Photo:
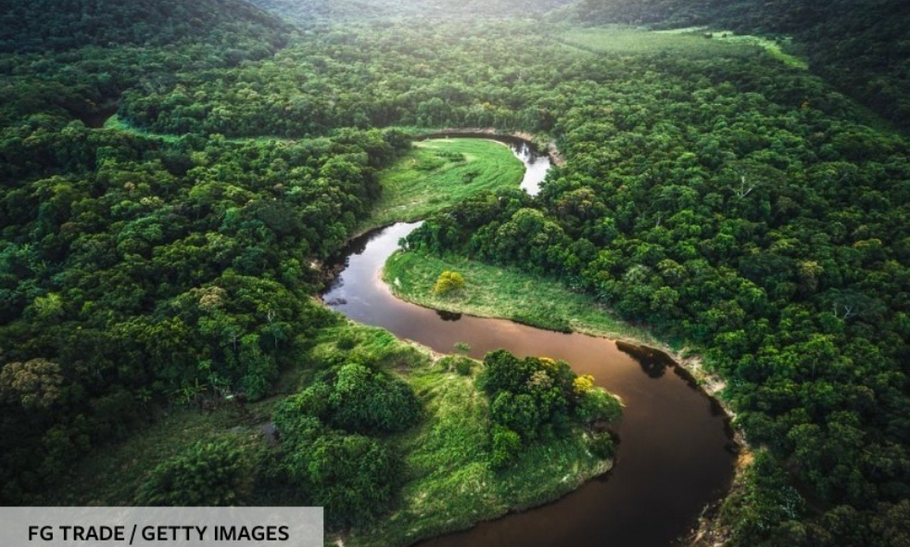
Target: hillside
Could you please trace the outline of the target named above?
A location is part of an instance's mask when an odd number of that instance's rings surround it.
[[[422,0],[250,0],[263,8],[280,14],[297,24],[304,26],[354,20],[370,21],[420,17],[429,19],[450,18],[473,18],[487,16],[524,15],[538,14],[572,3],[574,0]]]
[[[896,1],[830,4],[701,0],[583,0],[570,21],[562,1],[330,1],[140,0],[0,1],[0,433],[0,504],[325,504],[331,532],[346,534],[344,543],[392,547],[548,500],[567,490],[566,469],[578,469],[578,481],[604,469],[613,454],[613,437],[597,423],[614,400],[564,362],[499,355],[485,365],[460,355],[441,359],[380,329],[354,324],[319,301],[331,262],[364,226],[423,218],[425,224],[407,238],[412,264],[460,269],[487,308],[523,305],[520,315],[560,309],[560,331],[578,323],[573,309],[595,307],[623,326],[610,332],[641,332],[701,364],[752,451],[717,517],[716,538],[733,547],[907,547],[910,517],[910,140],[864,108],[908,127],[906,8]],[[516,189],[518,163],[496,143],[413,144],[416,137],[459,126],[525,134],[557,146],[562,157],[533,197]],[[657,32],[642,27],[700,27],[794,37],[794,58],[757,40],[708,39],[704,30]],[[591,502],[580,507],[590,526],[633,510],[650,521],[663,511],[646,503],[610,512]],[[723,491],[681,508],[677,538]],[[517,300],[537,283],[546,289],[547,307]],[[483,371],[498,367],[509,389],[483,387]],[[703,439],[694,435],[649,447],[662,454]],[[199,468],[212,472],[202,488],[186,488]],[[699,411],[719,419],[720,407],[699,399]],[[659,382],[633,361],[630,372]],[[507,489],[475,507],[470,500]],[[98,468],[113,474],[98,485]]]
[[[727,29],[750,33],[782,34],[791,35],[802,52],[808,57],[812,70],[828,79],[841,89],[905,130],[910,129],[910,34],[910,4],[902,0],[837,0],[821,3],[810,0],[785,1],[727,0],[583,0],[574,8],[576,19],[587,24],[616,23],[651,26],[657,28],[676,28],[705,25],[715,29]]]
[[[14,0],[1,0],[0,5],[0,52],[17,52],[38,51],[46,49],[61,50],[89,46],[112,47],[128,45],[152,47],[173,46],[179,43],[220,43],[223,47],[266,46],[275,47],[284,44],[279,32],[287,29],[279,20],[242,0],[201,0],[190,2],[179,0],[157,0],[153,2],[130,0],[111,2],[104,0],[37,0],[25,2]]]

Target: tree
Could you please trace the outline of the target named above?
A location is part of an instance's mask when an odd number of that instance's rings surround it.
[[[434,293],[443,296],[459,291],[465,286],[465,281],[462,275],[456,272],[449,271],[445,271],[440,274],[434,287]]]
[[[135,502],[140,505],[161,506],[221,506],[242,504],[252,487],[250,464],[247,457],[234,439],[222,439],[213,441],[201,441],[192,445],[180,454],[160,464],[144,479],[137,492]]]
[[[0,401],[20,403],[25,409],[47,409],[61,398],[64,379],[59,364],[41,357],[25,362],[12,362],[4,365],[0,374]]]

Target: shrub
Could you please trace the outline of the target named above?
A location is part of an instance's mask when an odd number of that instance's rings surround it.
[[[493,430],[491,463],[494,468],[500,469],[506,467],[515,461],[520,453],[522,443],[521,438],[517,433],[504,426],[496,425]]]
[[[369,522],[387,509],[401,480],[401,464],[381,442],[361,435],[348,435],[337,432],[328,432],[309,442],[292,447],[283,462],[289,478],[307,496],[307,503],[324,507],[327,526],[334,529]]]
[[[591,452],[596,456],[603,459],[612,458],[615,452],[615,447],[613,439],[609,432],[595,432],[588,440],[588,446]]]
[[[465,284],[465,281],[462,275],[456,272],[448,271],[443,271],[440,275],[434,288],[434,293],[438,295],[448,295],[463,288]]]
[[[576,407],[576,413],[579,419],[588,423],[617,420],[621,416],[622,410],[619,400],[607,391],[601,388],[593,388],[580,397]]]
[[[316,382],[300,393],[286,399],[279,404],[275,412],[274,421],[277,431],[283,436],[288,435],[300,427],[300,418],[309,417],[318,421],[328,419],[331,413],[330,398],[332,394],[332,387],[323,382]]]
[[[252,485],[248,479],[251,475],[250,466],[243,453],[233,440],[225,439],[213,442],[199,442],[191,446],[187,450],[154,468],[138,489],[135,500],[138,505],[161,506],[219,506],[234,505],[242,502]]]
[[[401,380],[381,371],[374,371],[360,364],[347,364],[340,369],[330,399],[333,423],[337,426],[348,430],[368,432],[376,431],[391,432],[401,431],[412,426],[419,418],[420,404],[410,386]]]
[[[533,397],[527,394],[514,395],[509,392],[502,392],[495,399],[492,406],[492,414],[495,422],[503,425],[519,433],[523,438],[528,440],[536,438],[538,426],[543,422],[539,409]]]

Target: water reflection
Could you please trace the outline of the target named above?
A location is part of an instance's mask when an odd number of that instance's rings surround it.
[[[451,322],[458,321],[462,318],[462,314],[460,313],[441,310],[436,310],[437,315],[444,321]]]

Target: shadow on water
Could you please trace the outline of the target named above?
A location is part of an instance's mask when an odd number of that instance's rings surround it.
[[[443,311],[445,310],[436,310],[437,315],[444,321],[450,322],[459,321],[462,317],[462,313]]]

